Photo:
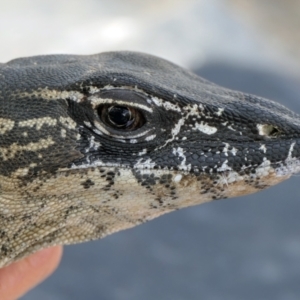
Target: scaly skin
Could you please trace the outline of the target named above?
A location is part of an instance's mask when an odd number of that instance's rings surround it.
[[[170,211],[216,199],[220,199],[249,194],[279,183],[300,170],[300,127],[299,116],[275,102],[223,88],[207,81],[184,69],[164,60],[145,54],[129,52],[112,52],[89,56],[59,55],[22,58],[0,65],[0,266],[6,265],[37,250],[51,245],[75,243],[100,238],[117,231],[132,227]]]

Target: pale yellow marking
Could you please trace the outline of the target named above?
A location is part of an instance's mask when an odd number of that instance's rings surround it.
[[[43,117],[41,118],[35,118],[19,122],[19,127],[28,127],[32,128],[32,127],[36,126],[36,130],[40,130],[43,125],[45,124],[49,126],[56,126],[58,120],[50,117]]]
[[[72,119],[69,117],[60,117],[59,120],[59,122],[69,129],[75,129],[76,127],[76,122]]]
[[[30,92],[22,92],[15,95],[19,97],[21,96],[26,97],[43,98],[41,99],[51,100],[70,99],[74,101],[80,101],[84,96],[83,94],[77,91],[63,91],[51,90],[48,87],[44,88],[40,88],[34,91]]]
[[[132,107],[139,108],[143,110],[147,111],[151,113],[153,112],[153,110],[152,108],[142,104],[138,103],[121,100],[117,100],[108,98],[102,98],[95,96],[93,96],[89,98],[89,99],[94,109],[95,108],[101,104],[110,104],[127,106],[128,105]]]
[[[61,129],[61,136],[62,138],[66,138],[66,130],[65,129]]]
[[[8,131],[12,130],[14,126],[15,122],[15,121],[9,119],[1,118],[0,119],[0,134],[4,134]]]
[[[54,144],[56,144],[55,143],[51,137],[46,138],[48,139],[41,139],[37,142],[35,143],[31,142],[26,145],[20,145],[16,143],[11,144],[8,148],[0,147],[0,155],[4,161],[14,158],[17,152],[26,151],[33,151],[35,152],[39,150],[45,149]]]
[[[17,169],[13,174],[12,172],[11,178],[18,178],[24,176],[26,176],[27,175],[29,171],[29,168],[31,168],[35,167],[36,166],[38,165],[36,163],[32,163],[28,166],[30,167],[22,168]]]
[[[23,132],[23,134],[22,134],[24,137],[28,137],[28,133],[27,132]]]
[[[30,92],[23,92],[17,91],[17,93],[13,94],[14,96],[19,98],[21,96],[28,98],[41,98],[47,100],[58,100],[62,99],[65,100],[69,99],[75,102],[80,102],[85,96],[84,94],[78,91],[64,91],[52,90],[47,87],[43,88],[38,88],[37,90]],[[100,88],[93,86],[87,86],[91,95],[98,93],[102,91],[116,89],[129,90],[137,92],[146,96],[148,96],[148,94],[136,86],[122,86],[116,87],[111,85],[107,85],[102,88]]]

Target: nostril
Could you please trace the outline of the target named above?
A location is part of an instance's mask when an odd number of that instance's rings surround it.
[[[264,136],[269,137],[273,137],[278,135],[279,131],[277,128],[272,125],[268,124],[257,124],[258,134]]]

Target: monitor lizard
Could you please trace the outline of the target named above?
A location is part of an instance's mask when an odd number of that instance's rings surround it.
[[[213,200],[228,198],[256,192],[281,182],[300,170],[300,120],[298,115],[278,103],[255,96],[227,89],[214,84],[168,61],[143,53],[120,51],[83,56],[77,55],[48,55],[16,59],[0,65],[0,266],[4,266],[40,249],[59,244],[69,244],[101,238],[116,231],[132,227],[171,211]]]

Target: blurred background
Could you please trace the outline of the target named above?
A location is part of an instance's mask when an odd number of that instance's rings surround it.
[[[299,178],[295,176],[289,181],[260,193],[245,197],[214,202],[176,212],[130,230],[124,231],[98,241],[66,247],[61,265],[53,276],[22,298],[22,300],[105,299],[129,300],[172,299],[248,300],[282,299],[287,300],[300,299],[300,205],[297,186]],[[146,52],[163,57],[192,70],[202,76],[223,86],[274,99],[300,113],[300,46],[300,2],[296,0],[207,0],[67,0],[55,1],[21,0],[0,0],[0,61],[5,62],[15,57],[58,53],[87,54],[115,50],[133,50]]]

